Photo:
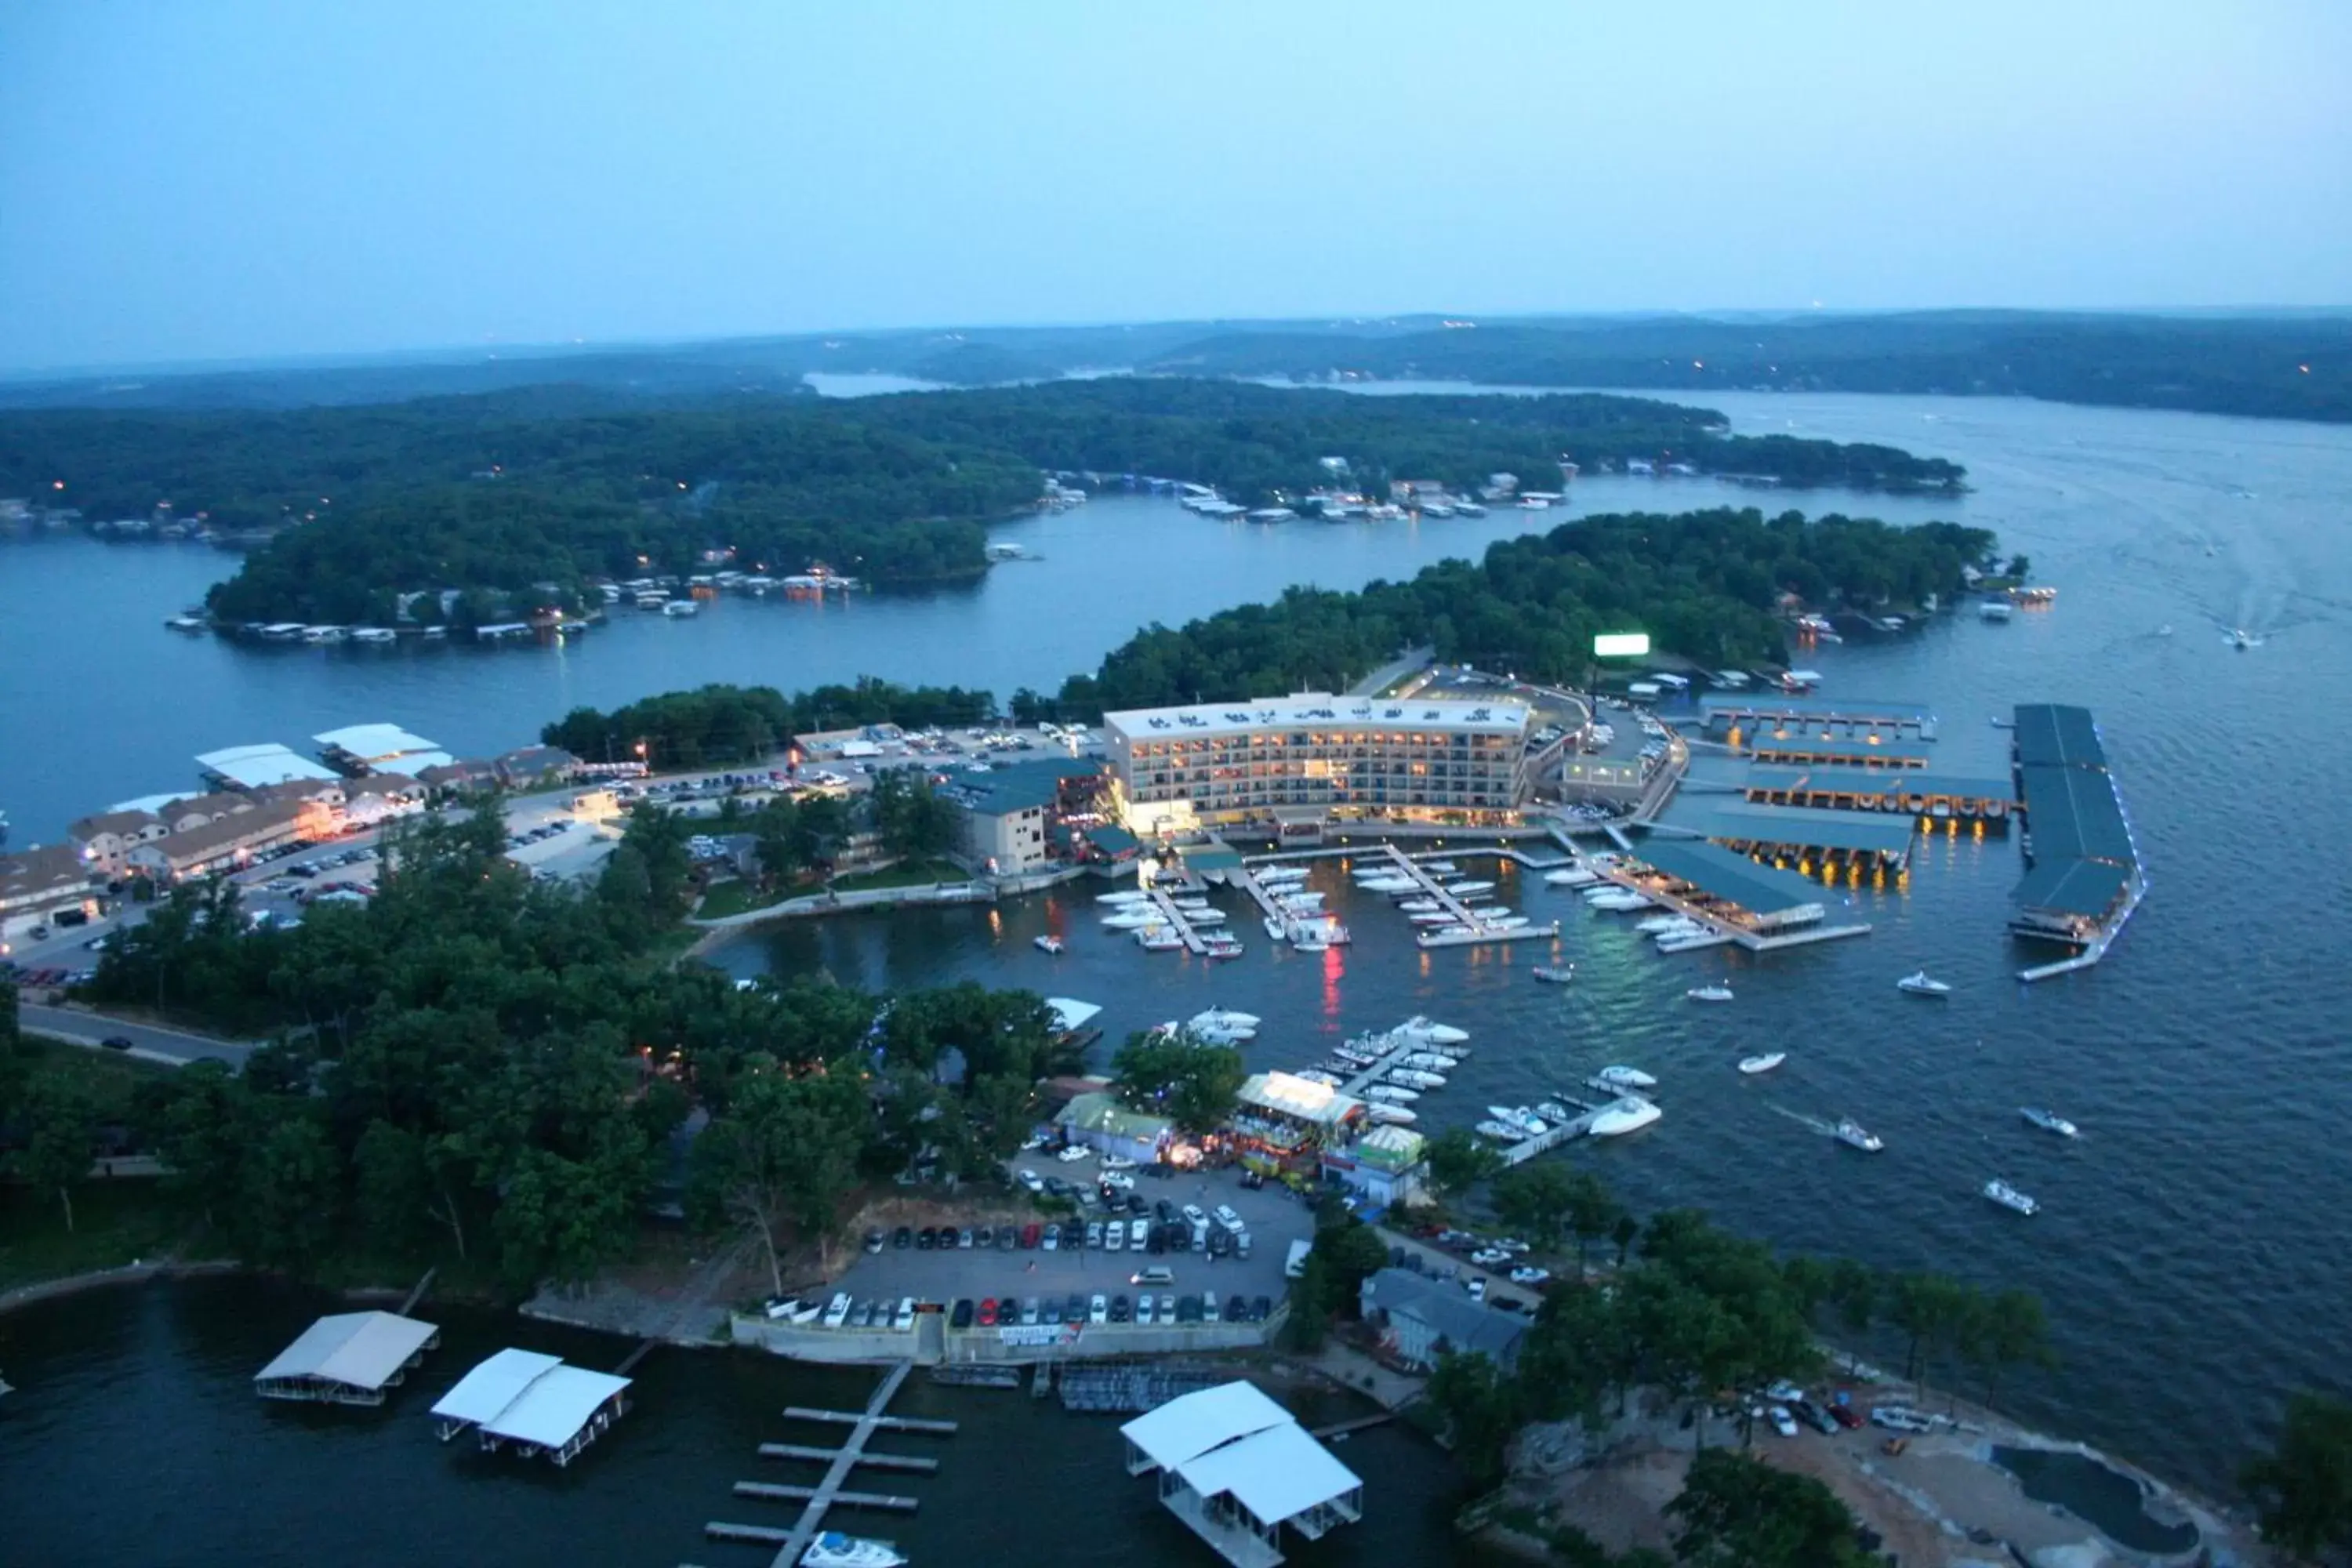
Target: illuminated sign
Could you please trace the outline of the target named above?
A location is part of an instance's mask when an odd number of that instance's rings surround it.
[[[1594,637],[1593,651],[1595,658],[1635,658],[1647,656],[1651,650],[1651,638],[1645,633],[1599,634]]]

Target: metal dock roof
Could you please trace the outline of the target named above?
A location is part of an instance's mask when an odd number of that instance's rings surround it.
[[[629,1385],[630,1379],[578,1367],[559,1364],[531,1381],[516,1399],[501,1412],[480,1424],[483,1430],[494,1436],[555,1449],[562,1448],[593,1418],[600,1406]]]
[[[478,1425],[488,1421],[510,1405],[532,1382],[562,1364],[560,1357],[510,1347],[498,1352],[475,1366],[432,1407],[431,1414],[444,1419]]]
[[[1836,759],[1840,761],[1893,763],[1921,763],[1932,755],[1925,740],[1894,734],[1880,742],[1818,738],[1809,734],[1794,734],[1785,737],[1757,733],[1748,738],[1748,750],[1757,756],[1783,755]]]
[[[1822,889],[1797,874],[1763,867],[1728,850],[1711,844],[1651,839],[1635,847],[1634,858],[1668,876],[1695,886],[1757,915],[1769,915],[1822,904],[1825,895]]]
[[[1907,796],[1943,796],[1971,800],[1996,800],[2015,805],[2018,788],[2011,778],[1963,776],[1918,767],[1893,771],[1828,764],[1778,764],[1760,763],[1750,764],[1743,782],[1743,788],[1801,793],[1848,794],[1863,797]]]
[[[2094,919],[2104,918],[2124,894],[2129,873],[2123,868],[2092,860],[2047,860],[2037,865],[2012,889],[2011,900],[2022,908]]]
[[[2130,865],[2137,854],[2110,778],[2105,772],[2084,767],[2027,766],[2021,769],[2035,862],[2080,858]]]
[[[323,1316],[255,1376],[257,1382],[300,1378],[319,1379],[369,1390],[382,1389],[437,1331],[437,1326],[382,1310]]]
[[[1721,693],[1704,696],[1698,700],[1702,714],[1708,722],[1742,716],[1844,723],[1935,724],[1934,710],[1920,703],[1851,698],[1827,699],[1785,696],[1773,693]]]
[[[2018,763],[2022,767],[2062,766],[2105,770],[2107,761],[2090,710],[2078,706],[2053,704],[2027,704],[2015,707],[2013,740]]]
[[[1664,826],[1696,831],[1711,839],[1896,855],[1908,851],[1915,831],[1915,823],[1907,814],[1872,813],[1834,808],[1776,807],[1688,797],[1676,801],[1662,822]]]

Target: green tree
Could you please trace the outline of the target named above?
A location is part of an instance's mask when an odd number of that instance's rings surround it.
[[[1491,1488],[1502,1479],[1509,1440],[1520,1421],[1513,1381],[1505,1377],[1486,1354],[1442,1351],[1423,1392],[1457,1459],[1475,1488]]]
[[[2263,1536],[2303,1560],[2315,1560],[2327,1548],[2352,1548],[2352,1402],[2327,1394],[2299,1392],[2291,1398],[2281,1430],[2270,1451],[2249,1461],[2241,1470],[2241,1482],[2258,1501]]]
[[[1568,1201],[1568,1224],[1578,1243],[1578,1277],[1580,1281],[1588,1276],[1590,1247],[1611,1234],[1626,1212],[1597,1174],[1580,1170],[1571,1175]]]
[[[1233,1047],[1204,1044],[1184,1030],[1171,1034],[1142,1033],[1131,1035],[1115,1054],[1111,1064],[1113,1081],[1122,1099],[1132,1107],[1165,1117],[1187,1131],[1206,1131],[1227,1119],[1237,1103],[1239,1090],[1247,1075],[1242,1053]]]
[[[1989,1405],[1995,1400],[2000,1377],[2007,1369],[2017,1365],[2053,1366],[2057,1359],[2051,1344],[2046,1314],[2041,1298],[2028,1291],[2010,1288],[1975,1300],[1961,1324],[1958,1344],[1963,1358],[1984,1375],[1982,1401]]]
[[[702,1208],[748,1231],[760,1240],[775,1291],[782,1290],[782,1255],[787,1228],[824,1247],[837,1226],[839,1207],[857,1181],[857,1163],[866,1144],[860,1128],[872,1121],[856,1079],[845,1075],[794,1076],[773,1064],[756,1062],[737,1087],[725,1114],[714,1120],[695,1142],[694,1186]]]
[[[1502,1168],[1501,1153],[1469,1130],[1457,1126],[1448,1128],[1430,1140],[1424,1152],[1431,1187],[1441,1197],[1457,1196]]]
[[[1575,1184],[1570,1173],[1557,1164],[1526,1163],[1501,1173],[1493,1179],[1490,1191],[1497,1218],[1529,1241],[1532,1247],[1548,1253],[1557,1249],[1567,1231],[1575,1196]]]
[[[239,1163],[238,1210],[231,1227],[253,1255],[269,1262],[296,1268],[322,1256],[335,1236],[340,1219],[341,1163],[318,1118],[302,1102],[271,1102],[261,1131]]]
[[[1749,1456],[1725,1449],[1708,1449],[1695,1456],[1683,1490],[1665,1509],[1678,1529],[1675,1545],[1676,1562],[1697,1568],[1846,1568],[1864,1562],[1856,1540],[1856,1520],[1832,1490],[1817,1479],[1761,1463]]]
[[[71,1190],[89,1175],[98,1128],[98,1110],[89,1098],[79,1089],[52,1079],[37,1082],[27,1099],[27,1136],[16,1157],[17,1172],[29,1187],[52,1193],[60,1204],[68,1232],[76,1228]]]
[[[1970,1288],[1948,1276],[1930,1272],[1895,1276],[1886,1292],[1887,1320],[1906,1336],[1905,1379],[1916,1384],[1924,1402],[1926,1380],[1938,1349],[1956,1344],[1973,1306],[1975,1294]]]

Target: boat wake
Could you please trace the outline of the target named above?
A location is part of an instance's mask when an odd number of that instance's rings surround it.
[[[1835,1137],[1837,1132],[1837,1124],[1832,1121],[1777,1105],[1770,1108],[1776,1112],[1800,1123],[1825,1137]]]

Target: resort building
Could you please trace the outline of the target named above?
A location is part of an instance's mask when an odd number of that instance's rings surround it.
[[[1822,921],[1826,913],[1822,889],[1795,873],[1762,866],[1715,844],[1652,837],[1635,852],[1640,867],[1631,879],[1638,889],[1664,893],[1675,901],[1701,910],[1713,920],[1757,935]]]
[[[1504,1312],[1470,1300],[1457,1287],[1402,1268],[1381,1268],[1365,1279],[1360,1289],[1360,1316],[1377,1331],[1383,1358],[1417,1372],[1433,1371],[1443,1352],[1482,1353],[1506,1372],[1513,1367],[1528,1326],[1526,1316]]]
[[[68,839],[77,848],[89,873],[111,880],[127,873],[131,849],[167,836],[173,829],[155,813],[141,810],[117,810],[81,818],[68,826]]]
[[[1285,698],[1108,713],[1103,722],[1115,810],[1129,830],[1145,835],[1188,834],[1202,827],[1252,825],[1271,829],[1294,820],[1426,822],[1475,826],[1513,826],[1527,791],[1529,706],[1508,699],[1387,700],[1305,693]]]
[[[92,908],[89,876],[79,849],[70,843],[36,847],[0,858],[0,942],[11,941],[48,921],[55,915],[68,909]]]
[[[1129,1476],[1158,1472],[1161,1504],[1236,1568],[1270,1568],[1285,1561],[1277,1544],[1284,1525],[1312,1541],[1361,1517],[1362,1481],[1303,1429],[1286,1411],[1249,1383],[1237,1381],[1181,1396],[1122,1426]]]
[[[231,813],[135,847],[125,856],[127,868],[163,882],[175,882],[239,868],[257,856],[282,846],[312,840],[332,830],[323,807],[298,803],[282,803]]]
[[[1230,1124],[1240,1147],[1282,1161],[1313,1157],[1325,1148],[1342,1145],[1366,1117],[1365,1102],[1343,1094],[1328,1085],[1278,1071],[1255,1074],[1244,1081]]]
[[[1062,759],[1025,763],[959,778],[941,792],[958,809],[954,855],[975,873],[1002,877],[1018,876],[1044,868],[1066,846],[1066,836],[1056,832],[1065,817],[1091,805],[1099,788],[1100,770],[1091,760]]]
[[[425,768],[446,765],[456,760],[436,743],[387,722],[349,726],[312,736],[322,761],[340,773],[353,777],[380,773],[393,773],[415,776]]]
[[[1326,1183],[1344,1185],[1377,1211],[1409,1200],[1420,1192],[1425,1173],[1425,1139],[1420,1133],[1401,1126],[1386,1125],[1376,1127],[1345,1147],[1326,1148],[1321,1154],[1321,1173]]]
[[[1055,1122],[1067,1143],[1089,1148],[1100,1154],[1116,1154],[1146,1165],[1158,1161],[1175,1136],[1171,1121],[1127,1108],[1113,1093],[1103,1091],[1078,1094],[1055,1116]]]

